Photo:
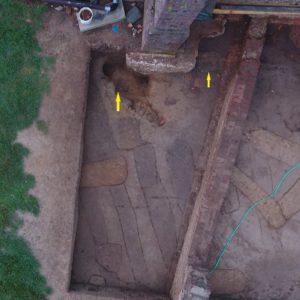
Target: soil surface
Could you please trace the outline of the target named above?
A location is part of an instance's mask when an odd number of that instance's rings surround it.
[[[211,252],[211,265],[213,263],[225,241],[239,221],[245,211],[253,202],[272,192],[283,174],[293,165],[300,161],[300,51],[296,46],[298,41],[293,41],[288,37],[296,37],[289,32],[295,32],[291,28],[270,26],[268,32],[265,46],[262,56],[262,62],[254,96],[246,127],[244,141],[241,146],[230,189],[220,214]],[[300,170],[298,169],[287,178],[275,200],[271,200],[251,213],[241,227],[211,281],[214,294],[221,295],[218,299],[245,299],[249,300],[282,299],[293,300],[299,299],[300,292],[299,257],[300,245],[298,235],[300,228],[300,206],[299,202],[300,182]]]
[[[85,129],[82,177],[85,183],[80,189],[78,229],[75,246],[72,277],[72,289],[82,289],[97,290],[103,287],[119,287],[143,291],[168,292],[173,275],[172,268],[176,260],[176,251],[179,243],[183,238],[182,233],[185,209],[190,197],[195,172],[198,167],[198,161],[204,142],[210,114],[215,102],[218,75],[222,72],[223,59],[228,47],[226,40],[232,36],[232,29],[227,34],[214,40],[206,40],[200,50],[196,68],[191,73],[185,74],[141,76],[127,69],[122,58],[123,53],[95,54],[92,63]],[[96,187],[91,177],[89,188],[87,166],[92,164],[105,171],[105,175],[110,181],[108,186],[103,184]],[[113,165],[117,158],[124,158],[128,164],[107,171],[107,162]],[[121,111],[116,113],[115,95],[119,90],[121,98]],[[213,79],[211,89],[206,89],[205,78],[209,70]],[[120,185],[118,174],[124,173],[126,168],[127,176]]]

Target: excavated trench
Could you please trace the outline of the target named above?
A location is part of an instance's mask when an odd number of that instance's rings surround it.
[[[165,295],[169,291],[189,216],[187,212],[191,206],[191,194],[194,190],[193,180],[202,167],[200,157],[205,141],[208,124],[217,97],[218,83],[230,42],[243,34],[238,26],[229,24],[224,35],[201,43],[195,69],[188,74],[140,75],[126,68],[124,53],[93,53],[85,125],[81,180],[79,189],[78,220],[72,268],[71,290],[100,292],[107,291],[109,296],[118,293],[144,292]],[[272,190],[273,178],[279,171],[287,167],[283,150],[288,140],[299,145],[299,69],[298,30],[271,26],[268,31],[260,72],[246,130],[260,134],[271,144],[270,133],[282,141],[277,145],[271,145],[272,153],[263,153],[266,142],[251,140],[243,141],[235,168],[249,176],[250,188],[244,192],[240,177],[230,187],[218,220],[210,258],[212,264],[225,239],[249,204],[249,199],[258,197],[255,184],[259,184],[266,191]],[[258,220],[247,223],[241,230],[237,245],[227,257],[212,283],[213,292],[222,299],[237,299],[236,296],[259,300],[256,290],[266,299],[271,295],[280,296],[280,292],[271,287],[280,286],[282,290],[293,289],[288,295],[295,295],[299,289],[292,279],[296,277],[297,270],[290,267],[293,272],[288,283],[279,276],[272,277],[275,263],[280,262],[281,270],[286,270],[285,261],[293,265],[298,250],[293,228],[299,223],[299,205],[291,197],[284,200],[292,202],[293,210],[282,229],[271,229],[263,214],[254,215]],[[211,90],[206,88],[205,78],[208,70],[213,77]],[[121,110],[117,113],[115,100],[117,91],[121,97]],[[290,190],[300,185],[298,180],[289,183]],[[287,152],[286,157],[298,156]],[[264,276],[262,268],[270,272]],[[281,246],[284,239],[286,250]],[[156,299],[166,299],[157,295]],[[259,285],[255,278],[260,278]],[[252,245],[249,249],[249,239]]]
[[[100,291],[104,288],[112,288],[116,290],[140,291],[167,294],[171,285],[179,249],[183,239],[188,217],[185,210],[189,202],[195,173],[199,168],[199,158],[204,142],[211,112],[214,106],[217,90],[217,81],[213,81],[212,89],[206,89],[205,78],[208,70],[216,78],[221,71],[227,45],[224,36],[214,40],[208,40],[200,51],[196,68],[188,74],[171,74],[144,76],[126,68],[124,53],[93,53],[92,59],[85,125],[82,172],[79,194],[78,221],[74,252],[71,283],[71,290],[81,290]],[[115,100],[117,91],[121,97],[121,110],[117,113]]]
[[[167,299],[162,296],[168,294],[188,220],[195,175],[201,170],[201,152],[204,146],[209,119],[216,100],[220,75],[230,42],[241,38],[243,31],[235,24],[229,24],[223,36],[201,42],[195,70],[187,74],[140,75],[126,68],[124,53],[93,53],[86,114],[81,182],[79,189],[78,220],[72,268],[71,290],[99,292],[109,296],[124,297],[124,292],[137,295],[135,299],[141,299],[140,292],[155,293],[155,299]],[[273,176],[277,176],[287,167],[289,159],[299,154],[286,151],[286,143],[299,144],[299,49],[299,28],[271,26],[268,31],[255,93],[246,128],[251,139],[243,141],[234,172],[243,172],[243,176],[234,178],[218,220],[210,255],[210,265],[216,256],[224,240],[249,204],[248,198],[258,200],[257,190],[261,187],[266,191],[272,190]],[[279,202],[287,222],[279,229],[270,228],[271,212],[256,214],[257,220],[242,226],[236,245],[227,256],[211,282],[214,295],[220,299],[235,299],[239,298],[258,299],[259,294],[266,298],[284,295],[296,300],[299,288],[294,281],[298,269],[293,268],[299,246],[293,233],[299,221],[299,206],[292,193],[300,185],[295,176],[288,184],[288,189]],[[209,70],[213,78],[211,90],[205,87],[205,76]],[[118,91],[121,97],[121,110],[117,113],[115,98]],[[288,282],[273,274],[287,272]],[[249,189],[244,190],[243,178],[248,180]],[[264,139],[258,140],[252,139],[253,132]],[[269,145],[274,137],[278,144]],[[269,147],[274,150],[269,153],[263,153]],[[273,267],[280,263],[279,273]],[[293,207],[290,214],[286,207]],[[280,290],[272,287],[279,286]],[[256,278],[260,278],[259,285]]]

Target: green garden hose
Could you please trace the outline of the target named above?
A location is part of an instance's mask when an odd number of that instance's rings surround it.
[[[253,203],[246,211],[238,224],[227,239],[221,251],[214,264],[209,273],[210,274],[211,274],[215,271],[228,248],[231,243],[233,238],[240,227],[252,210],[259,205],[264,203],[270,199],[275,197],[278,193],[283,183],[288,176],[289,175],[295,170],[300,167],[300,162],[296,164],[283,174],[278,184],[272,193],[265,197]]]

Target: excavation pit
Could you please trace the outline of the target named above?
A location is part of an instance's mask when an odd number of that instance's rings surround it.
[[[184,230],[188,220],[184,214],[189,201],[194,177],[205,138],[211,112],[213,108],[217,89],[215,85],[210,91],[204,86],[205,71],[197,69],[188,74],[158,75],[144,76],[127,69],[125,65],[125,56],[121,53],[110,55],[94,52],[91,66],[88,98],[86,112],[81,179],[79,189],[78,220],[72,271],[71,290],[101,291],[105,288],[163,294],[167,294],[171,286],[180,246],[184,237]],[[210,72],[217,72],[220,65],[221,55],[215,52],[213,57],[220,57],[215,62],[215,69]],[[116,111],[116,92],[120,92],[121,102],[120,112]]]
[[[213,40],[207,39],[200,47],[196,66],[194,70],[185,74],[161,74],[145,76],[126,68],[124,52],[105,53],[96,51],[92,55],[83,144],[82,170],[79,191],[77,231],[75,241],[71,281],[71,291],[95,292],[102,295],[121,297],[124,291],[132,295],[138,293],[146,293],[149,300],[150,295],[155,295],[156,299],[167,299],[172,283],[178,259],[187,227],[193,203],[191,196],[200,183],[193,184],[206,162],[200,159],[205,142],[208,126],[216,100],[219,83],[217,79],[222,70],[229,45],[228,41],[238,32],[231,26],[226,34]],[[211,88],[207,89],[206,80],[207,71],[213,78]],[[119,91],[121,101],[120,111],[117,112],[116,95]]]

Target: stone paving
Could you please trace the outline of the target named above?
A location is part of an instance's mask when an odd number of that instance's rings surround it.
[[[233,174],[230,189],[220,214],[211,252],[211,265],[213,263],[225,241],[239,221],[245,211],[252,203],[269,194],[274,190],[284,172],[293,165],[300,161],[300,104],[299,100],[300,56],[299,51],[289,39],[289,29],[285,27],[279,29],[274,26],[270,26],[264,51],[262,57],[262,64],[244,138]],[[210,282],[215,299],[241,299],[258,300],[273,299],[298,300],[300,293],[299,259],[300,201],[299,197],[300,185],[300,170],[296,170],[284,183],[275,200],[271,200],[255,209],[248,217],[241,227]]]
[[[115,92],[113,84],[101,73],[106,57],[98,57],[93,62],[90,78],[90,85],[85,126],[85,133],[81,182],[79,192],[79,212],[72,273],[72,289],[82,285],[91,290],[98,290],[102,287],[113,287],[164,293],[168,292],[172,279],[172,269],[178,244],[183,237],[181,236],[184,211],[189,200],[196,167],[203,145],[211,111],[213,107],[217,89],[215,83],[211,90],[194,88],[193,74],[183,75],[155,75],[150,78],[148,97],[151,101],[151,105],[162,114],[166,122],[162,128],[122,106],[120,114],[115,111]],[[215,66],[212,66],[211,73],[217,72],[221,56],[215,51]],[[198,71],[196,75],[204,79],[206,74]]]

